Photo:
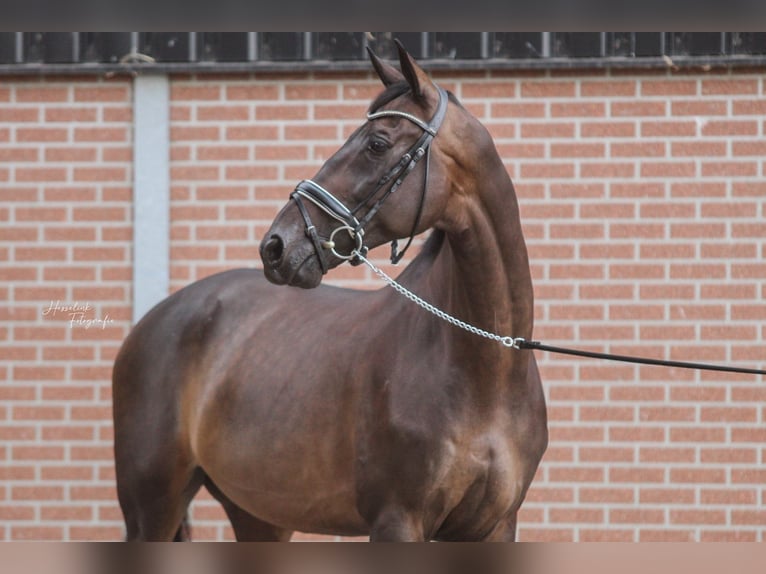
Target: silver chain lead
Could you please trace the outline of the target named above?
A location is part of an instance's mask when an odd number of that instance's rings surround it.
[[[511,348],[520,349],[520,343],[524,342],[524,338],[515,338],[508,336],[502,336],[476,327],[452,316],[434,306],[400,284],[375,265],[365,257],[357,252],[356,257],[365,264],[381,279],[399,293],[425,310],[448,323],[474,334],[500,343],[506,347]]]

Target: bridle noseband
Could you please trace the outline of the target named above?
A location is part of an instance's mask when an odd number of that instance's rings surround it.
[[[297,206],[304,220],[306,236],[311,240],[324,275],[329,269],[325,251],[329,251],[337,258],[348,261],[354,266],[362,262],[358,255],[366,256],[368,249],[364,244],[364,228],[376,215],[384,203],[399,187],[404,179],[411,173],[422,158],[426,158],[424,182],[419,205],[407,244],[402,251],[398,251],[398,242],[395,238],[391,244],[391,263],[398,263],[411,245],[419,225],[424,205],[428,179],[431,143],[437,134],[446,114],[448,97],[444,89],[438,87],[439,101],[437,109],[431,120],[427,123],[408,113],[395,110],[383,110],[367,114],[367,122],[386,117],[401,117],[415,124],[423,130],[423,134],[392,168],[381,177],[377,184],[365,198],[353,209],[349,209],[337,197],[317,183],[309,179],[301,181],[290,196]],[[304,200],[309,201],[330,217],[342,224],[333,230],[328,238],[324,238],[319,235],[304,204]],[[337,252],[335,237],[341,231],[347,232],[354,242],[354,248],[347,254]],[[360,220],[357,215],[361,208],[369,204],[389,182],[393,182],[380,196]]]

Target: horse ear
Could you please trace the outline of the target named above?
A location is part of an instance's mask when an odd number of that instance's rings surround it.
[[[410,55],[399,40],[395,38],[395,42],[398,49],[401,69],[406,80],[410,86],[415,97],[422,98],[426,95],[424,89],[429,86],[433,87],[433,83],[428,75],[416,62]]]
[[[367,51],[374,69],[384,85],[387,87],[398,82],[404,81],[404,77],[397,69],[383,61],[377,56],[369,46],[367,46]]]

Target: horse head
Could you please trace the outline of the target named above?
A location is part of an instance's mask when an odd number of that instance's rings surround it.
[[[392,241],[392,261],[402,258],[395,242],[438,226],[445,213],[454,186],[460,184],[448,172],[456,162],[446,150],[455,146],[455,122],[447,112],[449,96],[433,82],[398,41],[400,71],[379,59],[372,51],[368,50],[374,68],[385,88],[370,105],[366,122],[356,129],[339,150],[325,162],[313,178],[300,182],[264,237],[260,249],[265,275],[272,283],[315,288],[328,270],[346,261],[358,263],[367,250]]]

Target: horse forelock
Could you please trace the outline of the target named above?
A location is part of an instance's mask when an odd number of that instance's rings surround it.
[[[373,100],[368,109],[368,113],[373,113],[383,106],[404,94],[410,91],[410,87],[406,80],[392,84],[387,87]]]
[[[383,90],[371,103],[368,109],[368,113],[372,113],[378,110],[383,106],[397,98],[411,91],[409,84],[405,81],[401,81],[390,85]],[[463,107],[453,93],[447,90],[447,93],[449,101],[461,107]]]

